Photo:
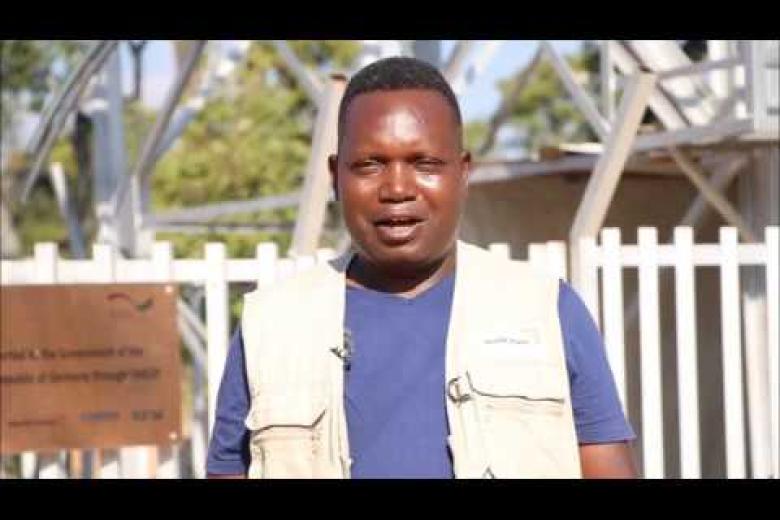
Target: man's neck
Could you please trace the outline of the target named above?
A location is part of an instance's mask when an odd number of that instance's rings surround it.
[[[406,298],[413,298],[431,288],[454,271],[455,267],[455,245],[452,249],[444,258],[429,265],[414,270],[394,269],[382,269],[367,261],[358,254],[353,259],[347,270],[347,284],[350,285],[393,294]]]

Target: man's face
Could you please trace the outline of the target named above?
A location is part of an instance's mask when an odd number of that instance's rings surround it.
[[[356,248],[363,258],[383,269],[407,271],[426,267],[448,256],[454,244],[463,203],[466,196],[470,157],[461,150],[460,133],[452,108],[440,94],[434,91],[414,89],[361,94],[352,100],[346,116],[338,157],[331,157],[330,168],[336,192],[342,204],[345,221]]]

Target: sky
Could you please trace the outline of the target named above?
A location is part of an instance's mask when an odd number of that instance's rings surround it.
[[[461,107],[465,121],[489,118],[500,102],[500,93],[497,86],[499,81],[514,74],[530,60],[539,43],[537,40],[505,41],[494,55],[486,68],[460,96]],[[173,80],[175,59],[171,42],[166,40],[152,40],[145,47],[142,92],[144,104],[157,109],[161,105]],[[132,63],[128,46],[122,45],[123,83],[125,91],[129,93],[132,88]],[[550,41],[559,54],[568,54],[579,49],[582,42],[578,40]],[[455,44],[455,40],[444,40],[442,47],[443,56],[448,56]]]

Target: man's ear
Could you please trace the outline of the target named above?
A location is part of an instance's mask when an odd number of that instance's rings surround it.
[[[334,193],[334,197],[337,202],[339,200],[338,187],[337,180],[338,182],[338,159],[337,155],[330,155],[328,158],[328,166],[330,174],[332,188]]]
[[[471,175],[472,167],[472,159],[470,151],[464,150],[461,156],[461,165],[462,171],[466,181],[468,181],[468,177]]]

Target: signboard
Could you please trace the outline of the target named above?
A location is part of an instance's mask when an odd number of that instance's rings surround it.
[[[4,286],[0,291],[0,454],[79,448],[103,448],[137,444],[170,444],[178,441],[181,435],[180,347],[176,317],[176,288],[167,284],[111,284],[107,285],[66,285]]]

